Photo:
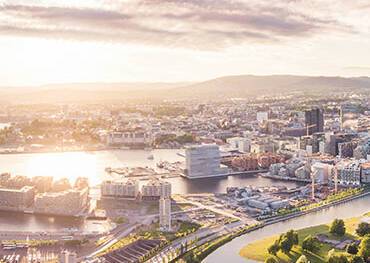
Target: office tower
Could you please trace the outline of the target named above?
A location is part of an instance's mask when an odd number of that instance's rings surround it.
[[[311,135],[316,132],[323,132],[324,128],[324,121],[323,112],[321,109],[317,108],[316,108],[314,109],[313,109],[305,111],[305,126],[307,130],[308,134],[306,135]]]

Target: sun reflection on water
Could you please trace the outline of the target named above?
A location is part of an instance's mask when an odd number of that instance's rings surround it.
[[[70,153],[55,153],[49,154],[35,155],[30,158],[24,163],[26,172],[28,176],[53,176],[56,180],[64,177],[69,179],[72,184],[79,177],[88,177],[91,183],[95,184],[99,181],[97,167],[96,162],[96,158],[94,154],[88,154],[81,152],[74,152]]]

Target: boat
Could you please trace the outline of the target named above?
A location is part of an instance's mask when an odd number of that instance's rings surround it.
[[[130,147],[128,146],[123,146],[119,148],[122,150],[130,150]]]
[[[164,169],[164,162],[162,161],[158,162],[156,165],[157,167],[162,169],[163,167]]]

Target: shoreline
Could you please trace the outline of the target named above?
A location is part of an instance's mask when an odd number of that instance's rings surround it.
[[[320,206],[306,211],[302,211],[282,216],[282,217],[266,222],[262,222],[259,224],[250,227],[246,226],[246,229],[236,233],[230,235],[227,242],[223,242],[218,246],[216,241],[221,238],[217,238],[209,242],[216,242],[215,247],[211,247],[211,252],[208,254],[206,250],[203,258],[202,256],[201,262],[211,254],[219,248],[236,238],[260,229],[273,224],[285,221],[315,212],[331,207],[355,200],[370,195],[370,191],[366,191],[357,195],[347,197],[340,200],[334,201],[331,203]],[[188,251],[184,254],[191,252],[196,248]]]
[[[42,154],[61,153],[82,152],[91,152],[112,151],[147,151],[149,152],[155,150],[181,150],[184,148],[152,148],[151,150],[147,150],[144,148],[137,148],[123,149],[115,147],[106,147],[106,148],[86,149],[74,149],[55,151],[57,150],[44,150],[46,151],[40,150],[33,150],[35,151],[29,150],[20,152],[16,151],[10,151],[8,152],[0,151],[0,155],[8,155],[27,154]]]

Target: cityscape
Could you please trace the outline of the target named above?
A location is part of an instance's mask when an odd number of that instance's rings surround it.
[[[368,13],[370,6],[366,1],[246,1],[242,0],[162,1],[127,0],[123,1],[76,1],[0,0],[0,263],[193,263],[254,262],[277,263],[370,263],[370,76],[368,49],[370,36]]]

